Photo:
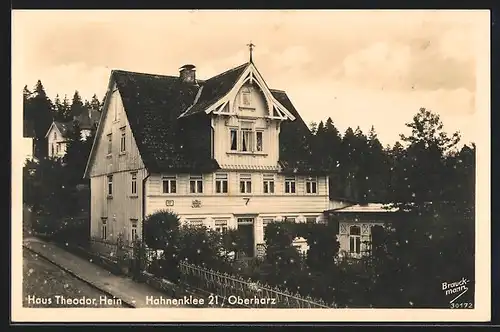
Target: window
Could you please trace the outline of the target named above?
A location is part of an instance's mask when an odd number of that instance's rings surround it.
[[[263,180],[263,192],[266,194],[270,194],[274,193],[274,175],[264,175]]]
[[[190,219],[192,220],[188,220],[188,225],[191,227],[202,227],[203,225],[203,220],[201,219]]]
[[[263,226],[264,230],[266,226],[274,221],[274,219],[272,218],[266,218],[262,220]]]
[[[163,193],[172,194],[172,193],[176,193],[176,177],[174,176],[164,176],[163,175],[162,180]]]
[[[107,218],[101,218],[101,239],[103,240],[107,240]]]
[[[216,189],[216,193],[228,193],[228,175],[226,174],[216,174],[216,183],[215,181]]]
[[[240,193],[251,193],[251,174],[241,174],[240,177]]]
[[[60,144],[56,144],[56,153],[59,154],[60,150]]]
[[[55,154],[54,151],[54,144],[52,144],[51,147],[51,155],[53,156]]]
[[[190,177],[190,193],[203,193],[203,176],[201,175],[196,175],[198,176],[193,175],[191,176]]]
[[[109,175],[108,177],[107,175],[107,194],[108,196],[112,196],[113,194],[113,175]]]
[[[291,176],[293,177],[285,177],[285,193],[289,194],[292,193],[296,193],[296,181],[295,177]]]
[[[253,133],[251,129],[246,129],[246,128],[241,130],[241,138],[242,136],[241,145],[241,151],[245,152],[254,150],[253,149]]]
[[[254,123],[250,121],[241,121],[239,129],[234,128],[230,129],[231,151],[252,152],[261,149],[262,151],[263,143],[263,133],[261,132],[257,135],[253,127]],[[258,144],[256,137],[260,140]]]
[[[121,153],[126,151],[126,134],[125,127],[124,127],[119,130],[121,130],[120,145],[120,151]]]
[[[137,228],[137,224],[138,220],[136,219],[131,219],[131,225],[130,240],[131,242],[136,240],[138,237]]]
[[[137,172],[133,172],[132,174],[131,172],[131,194],[133,195],[137,195]]]
[[[221,234],[226,233],[228,228],[227,225],[227,220],[215,220],[215,231],[221,233]]]
[[[57,139],[57,134],[55,131],[53,136],[54,140]]]
[[[306,181],[306,193],[310,194],[314,194],[317,193],[317,182],[316,178],[307,178]]]
[[[312,224],[316,223],[316,217],[306,217],[306,223],[312,223]]]
[[[236,151],[238,148],[237,131],[236,129],[231,129],[230,131],[231,147],[231,151]]]
[[[263,150],[263,132],[259,132],[261,131],[257,132],[256,133],[256,150],[260,152],[264,151]]]
[[[284,218],[286,222],[290,222],[294,223],[296,220],[296,218],[294,217],[286,217]]]
[[[251,106],[251,91],[249,87],[244,87],[242,90],[241,96],[242,100],[241,101],[243,106]]]
[[[360,234],[361,234],[359,226],[352,226],[350,227],[349,236],[349,252],[351,253],[360,254],[361,238]]]
[[[108,134],[107,137],[108,141],[107,150],[108,155],[112,153],[112,134]]]

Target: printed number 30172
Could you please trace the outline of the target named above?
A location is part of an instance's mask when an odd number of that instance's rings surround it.
[[[455,309],[473,309],[473,304],[469,302],[464,302],[466,303],[452,303],[450,304],[450,308]]]

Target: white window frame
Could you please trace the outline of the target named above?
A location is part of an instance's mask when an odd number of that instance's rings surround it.
[[[361,227],[356,225],[350,225],[349,228],[349,248],[348,250],[350,254],[360,255],[361,253]],[[357,228],[359,230],[359,234],[352,234],[353,232],[352,230]]]
[[[236,128],[230,128],[230,151],[238,151],[239,149],[239,136],[238,129]],[[233,134],[234,132],[235,145],[233,148]]]
[[[218,194],[227,194],[228,192],[228,187],[229,183],[228,178],[228,174],[226,173],[216,173],[215,178],[215,193]],[[224,189],[224,185],[225,183],[225,187]]]
[[[275,176],[272,174],[264,174],[263,177],[263,193],[266,194],[274,194],[275,192]]]
[[[285,216],[284,219],[287,222],[291,222],[295,223],[297,221],[297,217],[295,216]]]
[[[295,176],[285,176],[284,185],[284,190],[285,194],[296,194],[297,190],[297,180]]]
[[[258,152],[263,152],[264,150],[264,132],[261,130],[257,130],[255,133],[255,151]],[[259,143],[259,135],[260,137],[260,146]]]
[[[107,217],[102,217],[101,220],[101,239],[105,241],[107,240]]]
[[[112,153],[112,133],[108,133],[110,134],[107,134],[107,155],[111,155]]]
[[[113,175],[111,174],[112,175],[107,175],[107,185],[106,192],[108,197],[112,197],[113,195],[114,190],[113,183]]]
[[[138,195],[137,188],[137,176],[138,172],[131,172],[131,196],[136,196]]]
[[[239,190],[240,194],[248,194],[252,193],[252,178],[251,174],[240,174],[239,179]]]
[[[60,152],[60,144],[58,143],[56,143],[56,154],[59,154]]]
[[[204,180],[203,175],[190,175],[189,188],[189,192],[192,194],[202,194],[204,189]]]
[[[232,152],[239,152],[248,153],[261,152],[264,147],[264,135],[263,130],[255,130],[255,122],[250,120],[241,120],[238,127],[230,127],[229,130],[229,150]],[[257,132],[262,133],[262,139],[261,143],[260,150],[257,149]],[[233,146],[233,138],[237,139],[236,140],[236,146]],[[245,149],[242,147],[245,141]]]
[[[162,193],[165,194],[176,194],[177,192],[177,176],[175,175],[163,175],[162,178]],[[166,188],[165,183],[167,183],[168,184]],[[174,190],[171,189],[174,188]],[[173,187],[172,185],[173,183]]]
[[[306,194],[317,194],[318,192],[318,181],[317,177],[307,177],[305,180]]]
[[[54,132],[53,139],[56,140],[57,138],[57,132]]]
[[[271,217],[265,217],[267,218],[262,218],[262,222],[263,230],[265,231],[266,226],[269,225],[269,224],[274,222],[275,218]]]
[[[202,219],[187,219],[187,222],[188,226],[193,227],[203,227],[204,225],[204,220]]]
[[[136,218],[131,218],[130,221],[131,222],[130,227],[130,241],[132,244],[135,240],[137,236],[138,239],[138,219]]]
[[[215,231],[221,234],[223,234],[227,232],[228,228],[228,220],[224,219],[216,219],[214,224],[215,226]]]
[[[123,128],[120,128],[121,133],[120,140],[120,153],[125,153],[126,151],[126,127],[121,127]]]

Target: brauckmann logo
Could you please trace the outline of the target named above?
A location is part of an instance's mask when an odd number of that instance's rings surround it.
[[[448,296],[453,296],[453,298],[450,302],[450,304],[457,300],[459,298],[467,292],[469,288],[468,289],[467,284],[471,281],[465,278],[462,278],[460,281],[452,282],[451,283],[447,282],[443,282],[442,285],[442,291]]]

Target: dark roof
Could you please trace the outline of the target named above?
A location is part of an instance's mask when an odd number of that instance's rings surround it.
[[[211,169],[218,168],[217,163],[209,157],[198,161],[195,156],[191,156],[190,146],[186,142],[183,128],[179,124],[178,116],[192,104],[199,86],[184,82],[177,76],[167,76],[138,73],[115,70],[112,74],[121,96],[130,126],[143,161],[147,169],[152,172],[158,172],[172,170],[182,170],[189,171],[195,168]],[[201,156],[206,156],[206,151],[200,151]],[[209,153],[211,146],[207,146]]]
[[[201,93],[195,105],[186,111],[182,116],[187,116],[202,112],[227,94],[233,87],[249,64],[248,62],[211,78],[205,81],[199,81]]]
[[[210,117],[203,111],[229,92],[249,64],[246,63],[205,81],[199,81],[195,84],[184,82],[177,76],[157,75],[116,70],[112,71],[112,78],[116,83],[122,99],[129,123],[145,167],[151,172],[165,172],[169,171],[186,172],[209,172],[219,168],[218,163],[211,156],[211,134]],[[279,163],[286,169],[300,170],[308,172],[314,168],[309,161],[299,157],[310,154],[308,146],[312,134],[292,104],[285,92],[271,89],[272,95],[296,117],[295,121],[285,121],[282,125],[280,139],[280,150],[285,151]],[[287,137],[301,140],[299,144],[281,139],[283,133]],[[194,107],[186,111],[194,102],[200,88],[201,93]],[[302,148],[301,154],[296,152]],[[183,117],[178,117],[185,112]]]
[[[72,128],[72,122],[62,122],[54,121],[54,124],[57,128],[63,137],[66,137],[69,132],[70,128]]]

